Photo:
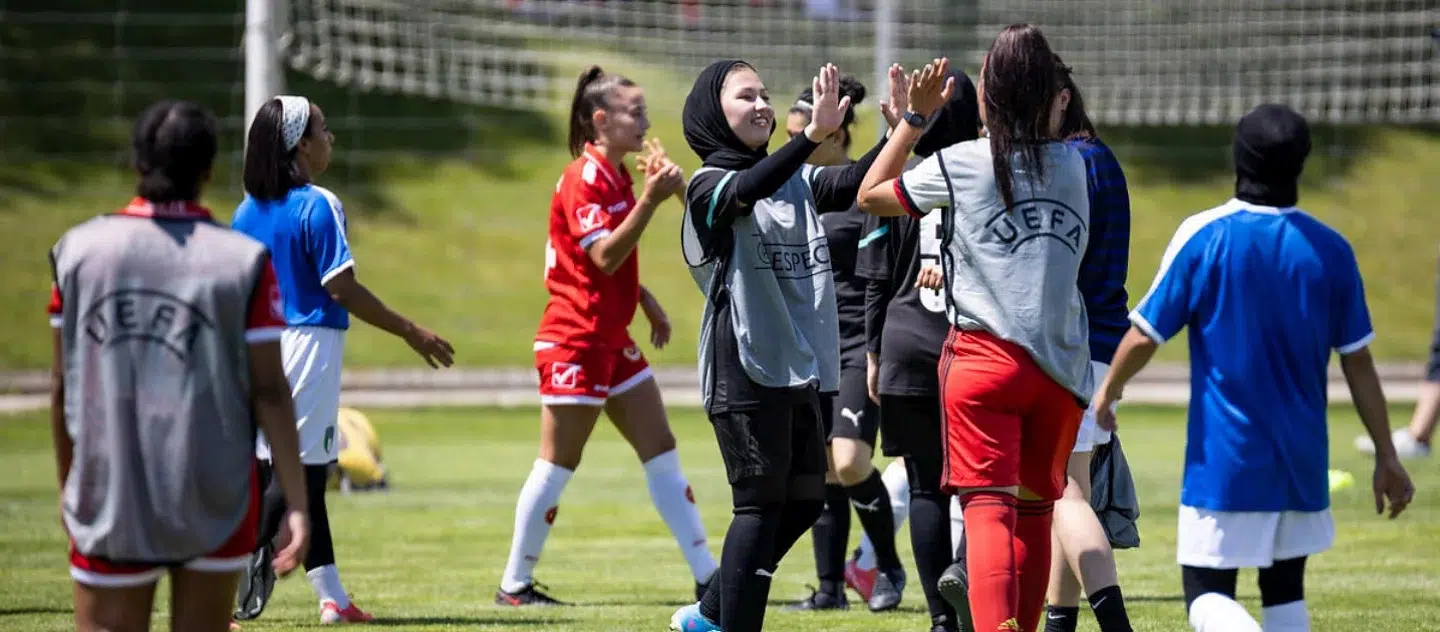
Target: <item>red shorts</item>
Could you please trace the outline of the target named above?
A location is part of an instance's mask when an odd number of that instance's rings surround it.
[[[534,346],[540,382],[539,389],[542,403],[548,405],[603,405],[608,397],[621,395],[651,378],[652,372],[639,347],[633,341],[619,349],[600,347],[581,349],[566,347],[554,342],[536,341]]]
[[[1067,462],[1076,440],[1084,410],[1074,395],[1047,375],[1023,348],[982,331],[950,331],[939,363],[941,396],[943,403],[946,447],[942,489],[951,494],[962,488],[1019,486],[1045,500],[1058,500],[1063,494]]]
[[[198,572],[230,573],[244,570],[256,546],[261,508],[261,492],[257,465],[252,463],[250,479],[250,496],[246,514],[234,533],[214,551],[204,556],[173,565],[118,563],[99,557],[89,557],[77,551],[72,539],[69,550],[71,578],[77,583],[98,588],[126,588],[154,584],[172,567],[181,567]]]

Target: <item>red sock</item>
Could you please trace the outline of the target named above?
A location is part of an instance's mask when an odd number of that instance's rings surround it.
[[[1019,597],[1018,620],[1021,630],[1035,630],[1038,626],[1045,602],[1051,567],[1053,507],[1053,501],[1035,501],[1019,500],[1017,506],[1017,515],[1014,547],[1019,575]]]
[[[967,568],[969,581],[969,600],[975,630],[985,632],[1020,629],[1012,626],[1016,624],[1019,601],[1019,591],[1017,559],[1013,547],[1017,522],[1016,497],[1000,492],[985,491],[968,494],[961,500],[965,519]]]

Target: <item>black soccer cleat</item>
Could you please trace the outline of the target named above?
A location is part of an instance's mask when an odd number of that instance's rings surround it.
[[[877,574],[873,591],[868,601],[868,607],[873,612],[882,612],[895,609],[900,605],[904,588],[907,580],[906,574],[903,568],[899,567],[889,570],[882,570]]]
[[[251,620],[257,618],[263,611],[274,588],[276,577],[273,567],[273,547],[271,543],[267,543],[251,555],[237,590],[236,603],[237,607],[232,617],[237,620]]]
[[[550,596],[539,589],[549,590],[545,585],[533,582],[522,590],[512,593],[500,589],[496,590],[495,601],[496,605],[518,607],[544,607],[569,605]]]
[[[959,632],[974,632],[974,625],[968,600],[968,576],[963,559],[950,565],[942,574],[937,583],[938,592],[955,611]]]
[[[799,611],[848,610],[849,606],[848,600],[843,590],[832,593],[826,593],[812,587],[810,596],[803,600],[787,607],[788,610]]]

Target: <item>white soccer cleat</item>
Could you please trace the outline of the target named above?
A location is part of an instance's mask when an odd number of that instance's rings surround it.
[[[1407,428],[1396,429],[1392,434],[1392,439],[1398,456],[1403,459],[1429,458],[1431,451],[1431,446],[1417,441]],[[1374,454],[1375,448],[1373,441],[1367,436],[1363,435],[1356,438],[1354,444],[1356,449],[1365,454]]]

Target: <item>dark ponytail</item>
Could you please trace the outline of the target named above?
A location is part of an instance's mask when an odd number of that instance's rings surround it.
[[[596,140],[596,131],[594,127],[592,115],[597,110],[604,109],[608,110],[607,98],[618,87],[629,87],[637,85],[629,79],[618,75],[608,75],[596,64],[586,69],[579,77],[571,105],[568,144],[572,157],[579,157],[584,151],[585,145]]]
[[[850,107],[846,110],[839,130],[844,132],[844,139],[842,144],[847,150],[851,145],[853,136],[850,129],[855,120],[855,110],[864,100],[867,94],[867,88],[854,76],[847,75],[841,77],[839,83],[839,98],[850,97]],[[790,113],[803,113],[808,120],[812,117],[814,100],[813,89],[806,87],[797,98],[797,104],[791,108]],[[807,104],[802,107],[801,103]]]
[[[283,105],[279,99],[271,99],[257,110],[248,132],[242,175],[243,186],[246,192],[258,201],[276,201],[285,199],[291,189],[305,184],[308,180],[303,177],[297,159],[298,147],[286,150],[283,137]],[[309,137],[313,131],[314,120],[312,116],[303,135]]]
[[[1040,30],[1031,24],[1014,24],[1001,31],[987,53],[983,76],[986,122],[997,188],[1007,209],[1014,206],[1012,155],[1018,148],[1027,177],[1037,182],[1044,179],[1044,144],[1053,139],[1049,127],[1051,105],[1063,86],[1063,78],[1057,58]]]
[[[217,121],[210,111],[192,102],[166,100],[153,104],[137,120],[132,137],[132,163],[140,178],[136,195],[154,203],[197,201],[205,181],[213,165],[218,147]]]

